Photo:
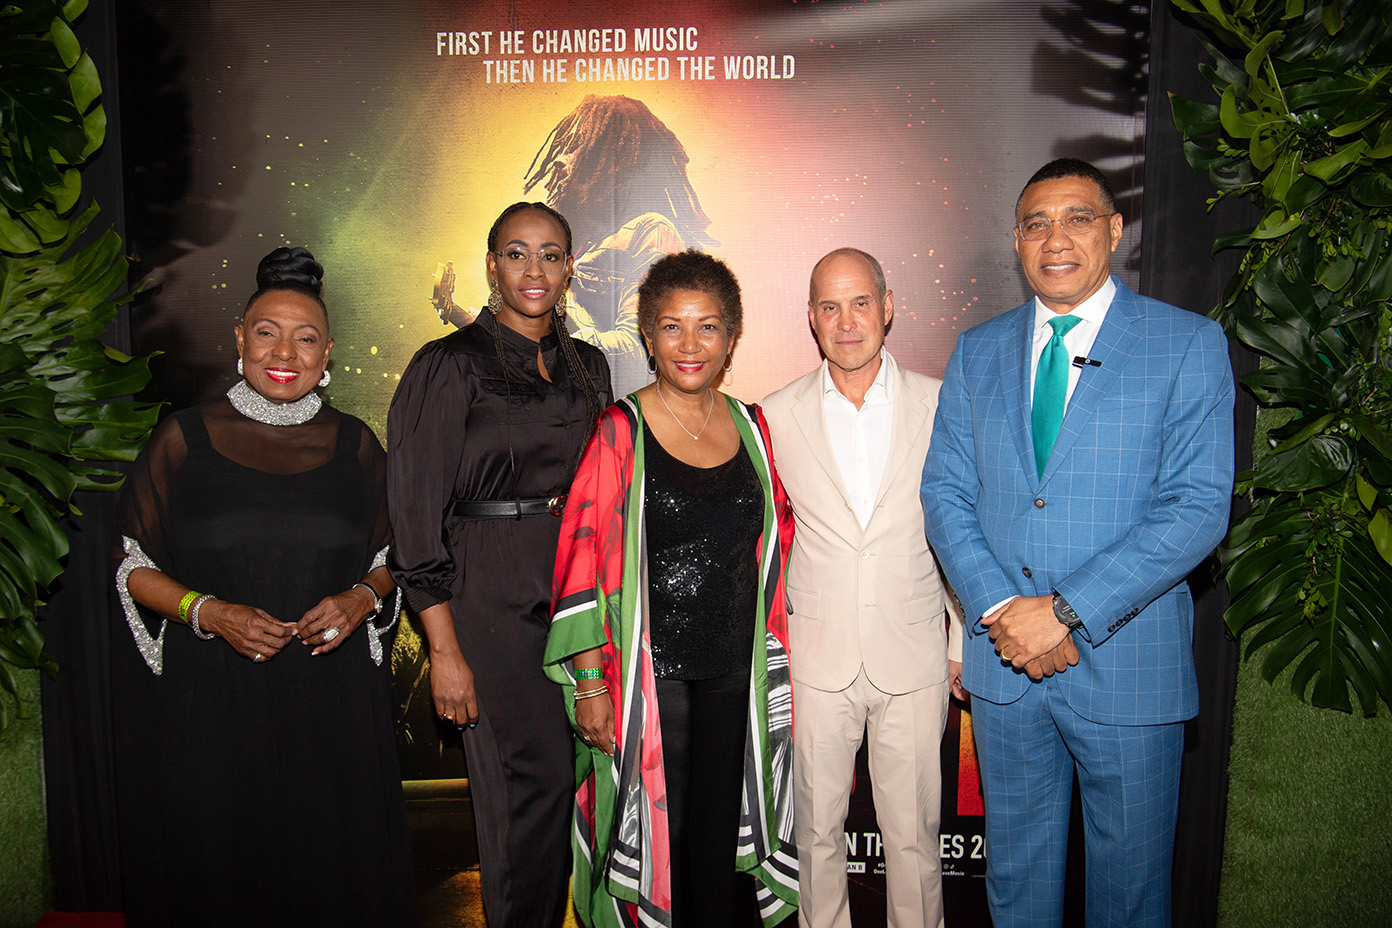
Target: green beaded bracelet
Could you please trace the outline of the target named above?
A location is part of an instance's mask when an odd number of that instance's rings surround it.
[[[177,615],[181,622],[188,623],[188,612],[190,607],[202,594],[190,589],[182,598],[178,604]]]

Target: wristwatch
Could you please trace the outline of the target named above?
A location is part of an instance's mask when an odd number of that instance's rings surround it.
[[[1081,618],[1062,595],[1054,590],[1052,600],[1053,612],[1060,623],[1066,626],[1070,631],[1075,630],[1082,626],[1083,622]]]

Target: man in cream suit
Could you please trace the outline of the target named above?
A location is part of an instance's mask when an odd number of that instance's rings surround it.
[[[822,258],[812,270],[808,317],[826,362],[764,400],[779,471],[795,513],[797,529],[788,571],[795,736],[795,808],[803,928],[850,928],[844,828],[858,748],[868,728],[871,780],[886,856],[888,924],[894,928],[941,928],[943,915],[938,825],[941,802],[940,744],[947,714],[949,688],[960,693],[961,620],[925,539],[919,482],[928,447],[940,381],[902,369],[883,346],[894,305],[878,260],[863,251],[843,247]]]

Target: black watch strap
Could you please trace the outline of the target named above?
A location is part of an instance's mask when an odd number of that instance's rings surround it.
[[[1053,612],[1060,623],[1072,630],[1079,628],[1083,623],[1081,618],[1062,595],[1054,590],[1052,602]]]

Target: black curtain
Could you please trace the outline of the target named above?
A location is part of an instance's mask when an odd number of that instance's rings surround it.
[[[1216,305],[1224,286],[1236,269],[1238,255],[1230,250],[1213,259],[1210,244],[1219,233],[1254,224],[1255,217],[1249,208],[1224,206],[1211,215],[1204,204],[1214,191],[1207,177],[1187,166],[1182,153],[1182,140],[1172,121],[1168,93],[1210,102],[1214,92],[1196,66],[1207,57],[1193,27],[1167,2],[1157,1],[1152,11],[1141,256],[1141,289],[1146,295],[1204,314]],[[1182,773],[1174,880],[1174,925],[1201,928],[1216,925],[1228,788],[1228,764],[1239,648],[1225,631],[1226,588],[1215,582],[1211,563],[1202,565],[1190,578],[1196,606],[1194,645],[1201,713],[1187,725]],[[1236,421],[1238,470],[1250,467],[1256,407],[1248,392],[1238,389]],[[1236,377],[1256,369],[1255,356],[1235,342],[1229,347]]]
[[[111,560],[115,505],[114,493],[82,493],[75,501],[82,514],[69,520],[66,529],[71,546],[64,574],[40,617],[47,648],[61,666],[57,680],[44,680],[41,687],[48,833],[55,908],[64,911],[120,911],[121,901],[114,765],[112,672],[110,660],[115,602]],[[114,0],[92,0],[75,31],[94,61],[104,89],[101,101],[108,119],[105,145],[83,171],[84,195],[95,199],[102,211],[98,226],[109,225],[124,237],[125,229]],[[129,318],[124,311],[103,336],[107,345],[130,352]]]

